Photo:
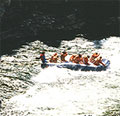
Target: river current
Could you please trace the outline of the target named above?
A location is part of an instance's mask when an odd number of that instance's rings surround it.
[[[58,49],[50,46],[44,45],[41,46],[39,41],[35,41],[25,46],[23,51],[19,50],[16,54],[23,55],[22,53],[24,50],[24,54],[28,54],[32,55],[27,60],[31,61],[39,54],[35,52],[35,49],[30,53],[28,49],[30,45],[34,47],[38,51],[40,46],[46,50],[46,55],[47,57],[57,51],[59,53],[65,49],[69,54],[67,58],[72,54],[79,53],[86,55],[90,55],[95,52],[100,53],[102,57],[110,60],[110,68],[105,71],[98,72],[94,71],[76,71],[68,69],[63,68],[51,67],[44,69],[40,69],[40,61],[37,61],[35,65],[38,68],[34,69],[39,73],[34,73],[29,80],[35,84],[30,86],[28,90],[24,93],[14,96],[8,100],[6,100],[6,104],[5,108],[1,111],[0,116],[104,116],[120,116],[120,61],[119,63],[120,57],[120,37],[111,37],[99,40],[90,41],[86,39],[78,37],[69,41],[63,40],[60,45]],[[2,56],[3,59],[9,57],[16,56],[14,55],[12,56]],[[11,72],[14,73],[16,72]]]

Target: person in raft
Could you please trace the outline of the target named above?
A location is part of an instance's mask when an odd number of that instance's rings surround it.
[[[41,67],[44,68],[48,67],[49,66],[45,63],[47,63],[47,59],[45,57],[45,51],[44,51],[40,54],[40,58],[42,62]]]
[[[69,59],[69,61],[74,63],[74,59],[77,55],[78,54],[73,54]]]
[[[60,60],[61,58],[61,62],[67,62],[69,61],[65,60],[66,55],[67,57],[67,53],[68,52],[64,51],[61,53]]]
[[[88,62],[90,57],[89,55],[85,56],[83,58],[83,64],[90,65]]]
[[[105,65],[102,61],[102,57],[101,56],[95,60],[93,64],[97,66],[101,64],[105,67]]]
[[[53,54],[49,60],[49,62],[53,63],[57,63],[58,59],[58,54],[56,53],[54,54]]]
[[[40,58],[43,64],[47,63],[47,59],[45,57],[45,51],[44,51],[40,54]]]
[[[90,62],[93,63],[95,62],[95,59],[101,54],[95,53],[94,52],[90,59]]]
[[[73,62],[79,64],[83,64],[83,59],[81,54],[79,54],[75,56]]]

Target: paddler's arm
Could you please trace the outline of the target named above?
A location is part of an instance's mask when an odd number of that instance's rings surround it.
[[[100,62],[105,68],[106,65],[104,63]]]

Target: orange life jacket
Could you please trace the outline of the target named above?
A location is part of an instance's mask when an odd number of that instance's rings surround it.
[[[74,62],[74,59],[76,55],[72,55],[69,60],[69,61]]]
[[[88,61],[88,57],[83,57],[83,63],[89,65]]]
[[[65,57],[67,56],[67,52],[66,54],[61,53],[61,61],[66,62]]]
[[[55,53],[50,59],[49,61],[52,62],[57,63],[57,59],[58,59],[57,53]]]
[[[90,61],[90,62],[94,63],[96,58],[100,55],[95,53],[91,56]]]
[[[94,65],[98,65],[97,66],[101,64],[104,66],[106,65],[103,63],[102,64],[102,59],[98,58],[100,59],[97,59],[94,63]]]
[[[75,63],[80,63],[81,61],[81,64],[83,60],[82,57],[81,57],[78,55],[77,55],[74,60]]]

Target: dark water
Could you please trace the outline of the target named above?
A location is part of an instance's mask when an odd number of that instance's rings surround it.
[[[48,2],[50,1],[43,2],[37,1],[39,0],[33,1],[14,1],[16,0],[12,1],[9,7],[6,7],[6,11],[3,17],[2,18],[1,27],[0,49],[1,47],[0,55],[7,54],[11,54],[15,52],[11,51],[18,48],[22,45],[35,40],[41,40],[47,44],[51,46],[56,46],[57,48],[60,44],[61,40],[70,40],[81,34],[86,38],[89,40],[98,40],[102,39],[106,37],[115,36],[119,36],[119,1],[88,1],[82,2],[84,1],[68,2],[62,1],[54,2],[56,1]]]

